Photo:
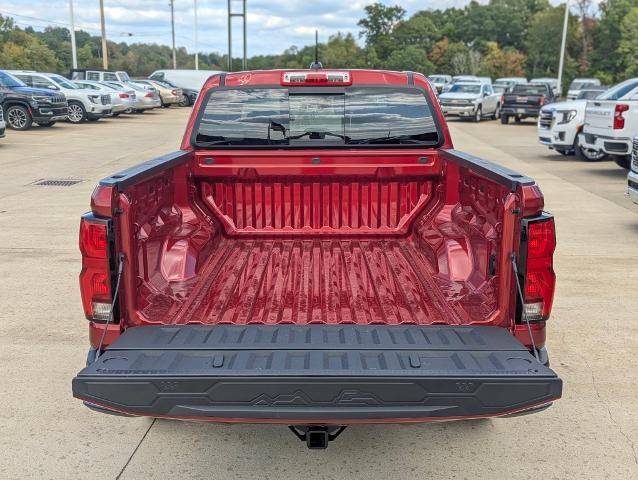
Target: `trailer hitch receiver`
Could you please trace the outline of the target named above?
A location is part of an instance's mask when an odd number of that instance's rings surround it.
[[[288,427],[301,441],[306,442],[307,447],[310,449],[326,449],[329,442],[335,440],[346,428],[346,426],[333,426],[311,425],[292,425]]]

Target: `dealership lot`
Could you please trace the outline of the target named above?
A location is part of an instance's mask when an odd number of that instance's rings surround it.
[[[1,476],[8,478],[301,478],[591,478],[638,478],[638,414],[635,409],[638,380],[634,367],[638,362],[638,297],[633,292],[638,282],[636,243],[638,236],[638,208],[625,197],[626,173],[612,162],[586,163],[554,153],[537,144],[534,123],[517,124],[449,122],[457,148],[533,176],[545,192],[546,206],[557,218],[558,248],[555,259],[558,281],[554,311],[549,323],[548,347],[553,367],[565,382],[564,397],[546,412],[521,418],[410,426],[354,426],[325,451],[309,451],[282,426],[230,426],[112,417],[91,412],[70,396],[70,380],[84,363],[88,344],[77,284],[80,261],[77,245],[78,216],[88,209],[91,190],[100,177],[177,148],[189,110],[168,109],[76,126],[60,124],[50,129],[35,128],[27,132],[11,132],[0,144],[0,290],[2,299],[0,349],[4,409],[0,415]],[[68,187],[33,185],[41,180],[82,180]]]

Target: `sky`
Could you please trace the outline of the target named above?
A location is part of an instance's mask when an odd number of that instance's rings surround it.
[[[301,46],[314,43],[314,30],[319,29],[320,41],[324,41],[337,32],[351,33],[358,39],[357,21],[364,16],[364,7],[374,0],[247,0],[248,55],[279,53],[292,45]],[[113,41],[155,43],[170,45],[171,36],[169,0],[104,0],[107,38]],[[69,0],[0,0],[0,15],[13,17],[20,27],[32,26],[38,31],[49,25],[67,27],[70,23]],[[198,39],[199,51],[204,52],[216,51],[222,53],[227,52],[227,0],[198,0]],[[175,13],[176,45],[185,47],[190,52],[194,51],[194,0],[174,0]],[[94,35],[100,34],[99,0],[73,0],[76,29],[82,29]],[[396,0],[381,2],[389,5],[400,4],[410,15],[419,10],[435,7],[440,8],[465,6],[470,0]],[[235,18],[233,25],[233,56],[238,56],[242,50],[241,37],[241,18]],[[233,0],[233,12],[241,12],[242,0]]]

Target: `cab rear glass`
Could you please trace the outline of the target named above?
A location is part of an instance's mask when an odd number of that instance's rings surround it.
[[[196,147],[274,147],[278,148],[295,147],[328,147],[372,145],[438,146],[441,135],[432,113],[432,109],[424,92],[417,88],[375,87],[325,88],[321,89],[303,88],[228,88],[212,90],[209,94],[194,130],[193,140]]]

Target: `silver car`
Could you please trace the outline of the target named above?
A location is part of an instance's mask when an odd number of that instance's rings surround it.
[[[113,112],[113,116],[117,116],[122,113],[133,108],[135,100],[130,97],[130,95],[123,90],[95,81],[85,80],[75,80],[72,82],[82,88],[98,91],[102,94],[110,95]]]
[[[133,110],[137,113],[142,113],[146,110],[161,107],[161,99],[156,89],[146,88],[140,84],[137,84],[133,82],[123,82],[109,81],[103,83],[119,88],[124,88],[134,90],[136,95],[136,101]]]

